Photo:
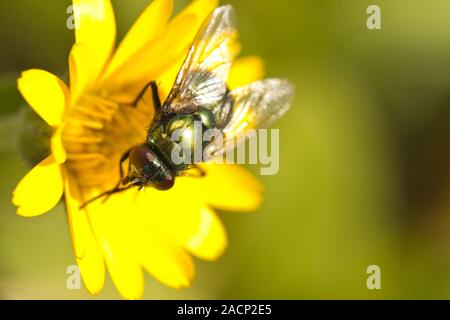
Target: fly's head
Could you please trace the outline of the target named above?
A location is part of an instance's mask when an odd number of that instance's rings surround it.
[[[151,148],[145,145],[138,145],[131,150],[129,157],[129,162],[128,175],[123,181],[124,184],[129,184],[141,188],[147,186],[154,187],[159,190],[167,190],[172,188],[174,184],[174,175],[166,165]]]

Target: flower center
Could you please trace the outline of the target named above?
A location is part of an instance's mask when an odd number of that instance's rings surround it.
[[[111,188],[119,181],[119,164],[121,156],[134,145],[145,142],[146,130],[149,126],[153,115],[152,106],[142,104],[136,107],[125,105],[120,105],[116,102],[99,96],[85,94],[68,113],[62,137],[63,144],[67,153],[67,159],[66,166],[70,174],[75,176],[81,187],[101,192]]]

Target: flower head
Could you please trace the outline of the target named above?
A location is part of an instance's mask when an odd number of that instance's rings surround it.
[[[18,208],[18,214],[28,217],[40,215],[52,209],[64,197],[74,251],[86,288],[92,293],[100,292],[104,283],[106,266],[116,287],[125,298],[139,298],[143,292],[143,269],[165,284],[177,288],[189,286],[194,276],[193,256],[207,260],[216,260],[227,246],[226,233],[213,208],[236,211],[252,211],[261,204],[261,184],[240,167],[232,165],[205,164],[208,173],[205,178],[178,178],[173,189],[164,192],[149,188],[140,191],[133,189],[113,195],[106,202],[96,201],[81,209],[85,202],[115,185],[119,178],[119,160],[125,151],[144,140],[154,112],[152,101],[144,99],[136,108],[122,107],[120,101],[132,101],[150,80],[156,80],[160,85],[161,100],[166,97],[199,27],[218,3],[214,0],[196,0],[177,16],[171,20],[173,0],[154,0],[139,17],[119,46],[115,50],[115,20],[110,0],[74,0],[76,42],[72,47],[69,58],[70,88],[58,77],[45,71],[34,69],[23,72],[18,82],[19,90],[32,108],[52,129],[51,154],[28,173],[14,190],[13,202]],[[233,66],[228,85],[233,88],[262,77],[262,62],[255,57],[237,59]]]

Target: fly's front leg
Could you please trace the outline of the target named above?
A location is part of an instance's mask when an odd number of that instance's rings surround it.
[[[201,166],[196,165],[195,164],[194,169],[198,171],[197,172],[199,175],[199,177],[204,177],[208,174],[207,173]]]
[[[132,187],[131,185],[123,187],[123,188],[120,187],[122,183],[127,184],[123,182],[127,179],[124,176],[123,163],[128,159],[131,152],[132,148],[128,150],[121,156],[119,166],[120,177],[118,182],[114,188],[112,189],[102,193],[86,202],[80,206],[80,209],[84,209],[87,205],[103,197],[104,197],[103,201],[101,202],[103,203],[108,200],[111,195],[127,190]]]
[[[131,148],[125,152],[121,157],[120,159],[119,166],[120,179],[116,187],[117,189],[123,181],[126,184],[124,181],[125,176],[124,175],[123,163],[128,159],[132,149],[134,148]]]
[[[106,198],[102,201],[104,202],[113,194],[118,190],[123,190],[119,187],[123,184],[125,185],[128,184],[128,180],[125,176],[123,167],[123,163],[128,159],[131,152],[132,148],[131,148],[128,150],[121,156],[119,164],[119,170],[120,176],[119,180],[113,189],[109,191],[104,193],[105,197]]]

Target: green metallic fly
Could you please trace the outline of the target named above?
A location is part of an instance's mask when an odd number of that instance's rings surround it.
[[[120,164],[120,180],[115,188],[98,196],[84,204],[83,207],[95,200],[134,187],[142,188],[147,186],[162,190],[167,190],[173,187],[177,176],[184,176],[188,170],[196,169],[201,177],[205,173],[197,164],[175,163],[171,156],[173,149],[180,146],[178,142],[172,140],[172,134],[177,130],[182,132],[184,146],[193,146],[188,137],[194,137],[194,123],[199,122],[203,131],[212,129],[221,131],[226,140],[232,139],[250,129],[264,128],[283,115],[288,109],[294,93],[293,85],[285,79],[265,79],[230,91],[226,84],[231,65],[234,58],[232,44],[237,36],[235,13],[232,6],[227,5],[216,8],[203,24],[198,33],[178,74],[172,89],[164,103],[160,101],[156,82],[152,81],[143,89],[133,104],[135,107],[149,89],[155,109],[155,115],[148,132],[146,141],[134,147],[123,155]],[[213,154],[218,156],[225,151],[225,144],[216,147]],[[128,172],[126,176],[122,167],[125,160],[129,160]]]

